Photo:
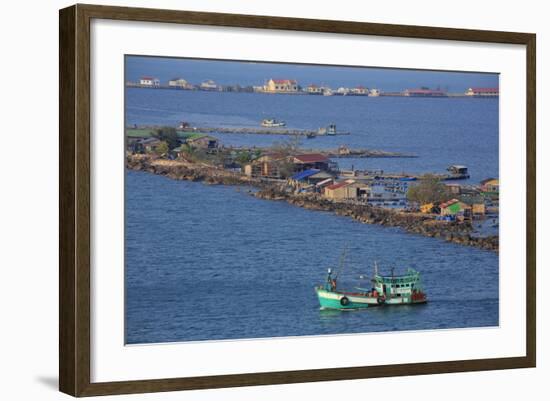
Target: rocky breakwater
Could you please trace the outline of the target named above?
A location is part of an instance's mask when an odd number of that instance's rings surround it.
[[[293,205],[309,209],[333,212],[338,215],[352,218],[363,223],[395,227],[400,227],[408,232],[441,239],[455,243],[494,251],[498,251],[499,243],[498,236],[485,237],[481,238],[472,236],[472,228],[470,223],[443,222],[434,220],[433,216],[416,213],[410,213],[367,205],[344,202],[333,202],[315,194],[299,194],[289,193],[280,187],[270,186],[254,193],[257,198],[272,200],[283,200]]]
[[[147,155],[128,155],[126,161],[126,167],[131,170],[142,171],[164,176],[178,180],[200,181],[209,184],[234,185],[259,185],[259,181],[241,174],[229,171],[206,164],[190,162],[185,160],[169,160]]]

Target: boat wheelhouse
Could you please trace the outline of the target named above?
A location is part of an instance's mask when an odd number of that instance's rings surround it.
[[[422,283],[420,277],[420,273],[410,267],[404,275],[396,276],[393,275],[393,270],[391,276],[384,276],[379,274],[375,274],[372,280],[374,291],[383,296],[384,300],[384,304],[390,305],[424,303],[427,299],[423,289]]]

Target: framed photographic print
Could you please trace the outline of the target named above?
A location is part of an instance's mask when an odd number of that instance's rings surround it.
[[[534,34],[84,5],[76,5],[60,11],[60,391],[76,396],[86,396],[533,367],[536,359],[535,268],[535,44]]]

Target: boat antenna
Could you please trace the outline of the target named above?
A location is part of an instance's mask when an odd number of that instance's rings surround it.
[[[378,275],[378,265],[376,259],[374,262],[374,274],[375,276]]]
[[[340,274],[341,274],[343,270],[345,265],[345,261],[348,251],[348,246],[345,246],[341,255],[340,256],[338,267],[338,270],[335,276],[335,278],[338,278]]]

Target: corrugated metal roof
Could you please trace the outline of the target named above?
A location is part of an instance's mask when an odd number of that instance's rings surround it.
[[[456,199],[452,199],[448,201],[440,204],[440,208],[445,208],[459,202],[460,201]]]
[[[332,178],[328,178],[316,184],[317,187],[323,186],[327,184],[333,180]]]
[[[352,183],[348,182],[345,181],[343,182],[336,183],[327,187],[326,188],[330,190],[334,190],[351,184]]]
[[[295,159],[302,163],[309,163],[324,162],[328,162],[329,160],[327,157],[321,154],[315,153],[311,153],[313,154],[302,154],[294,156]]]
[[[310,169],[294,174],[291,178],[291,179],[299,181],[308,177],[314,175],[320,171],[321,170],[315,169]]]

